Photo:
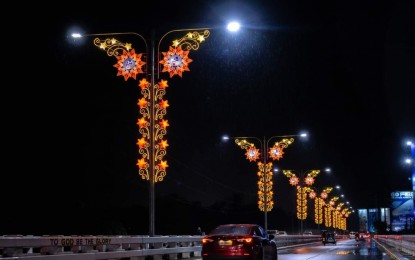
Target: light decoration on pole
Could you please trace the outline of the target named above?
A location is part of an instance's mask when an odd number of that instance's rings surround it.
[[[275,137],[271,137],[268,141],[262,141],[258,138],[254,138],[259,140],[261,145],[262,151],[257,148],[254,143],[248,142],[248,138],[242,139],[235,139],[235,143],[241,148],[246,150],[246,159],[251,162],[255,162],[259,160],[262,153],[262,156],[263,161],[256,162],[259,170],[257,173],[258,177],[258,183],[257,181],[258,189],[258,206],[261,211],[268,212],[272,210],[274,204],[273,197],[273,181],[272,183],[273,175],[272,169],[273,163],[271,162],[267,162],[267,157],[265,154],[267,150],[270,159],[274,160],[278,160],[282,158],[284,153],[284,149],[294,142],[294,138],[285,138],[278,142],[275,142],[273,146],[268,150],[267,147],[268,142]]]
[[[289,183],[293,186],[297,186],[297,217],[299,220],[303,220],[307,218],[307,192],[311,191],[311,189],[307,186],[311,186],[313,185],[315,181],[315,177],[320,173],[320,170],[312,170],[304,172],[301,175],[302,181],[306,186],[302,185],[298,185],[300,184],[300,180],[297,176],[294,171],[290,170],[283,170],[283,174],[287,177],[289,178]]]
[[[344,204],[345,203],[341,202],[337,204],[337,205],[333,211],[333,228],[337,228],[340,229],[341,219],[341,211]]]
[[[117,70],[117,76],[123,77],[125,81],[132,79],[137,80],[138,74],[144,74],[138,83],[141,95],[137,102],[139,110],[140,116],[137,121],[139,136],[137,141],[138,151],[140,156],[137,160],[138,173],[141,179],[150,181],[150,210],[149,232],[150,236],[154,236],[155,232],[154,187],[155,183],[163,181],[166,175],[166,170],[169,166],[166,160],[164,160],[169,145],[165,136],[170,125],[169,121],[165,118],[169,105],[168,100],[164,99],[168,85],[168,81],[160,78],[160,71],[168,73],[170,78],[177,75],[182,78],[184,72],[190,71],[189,65],[193,60],[188,57],[191,50],[198,50],[201,43],[205,41],[210,34],[209,28],[200,28],[196,29],[182,29],[169,31],[161,37],[156,48],[155,45],[154,32],[149,49],[147,41],[142,35],[133,32],[121,33],[88,34],[83,36],[96,36],[93,42],[95,46],[106,52],[108,56],[113,56],[117,59],[114,66]],[[144,42],[146,49],[144,53],[137,53],[130,42],[122,42],[112,36],[134,35],[139,37]],[[160,45],[163,39],[172,32],[185,32],[185,35],[180,38],[174,40],[166,52],[160,52]],[[78,34],[71,35],[77,38],[82,36]],[[100,37],[111,37],[102,39]]]
[[[327,204],[326,202],[324,209],[324,213],[325,225],[327,228],[332,226],[333,223],[332,218],[332,211],[334,211],[334,208],[336,201],[340,198],[336,196],[332,198],[331,198]]]
[[[311,188],[311,190],[309,194],[309,198],[314,199],[315,201],[314,215],[315,219],[315,223],[319,225],[323,223],[323,207],[325,204],[325,199],[327,199],[328,195],[332,190],[334,188],[330,187],[328,187],[324,189],[323,190],[320,194],[320,196],[318,196],[318,190],[314,188]]]
[[[342,230],[346,230],[347,228],[347,218],[348,218],[350,213],[351,213],[349,209],[350,208],[344,208],[341,212],[341,214],[340,219],[341,217],[340,225],[340,229]]]

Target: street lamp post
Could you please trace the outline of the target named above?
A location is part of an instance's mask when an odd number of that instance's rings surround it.
[[[141,157],[137,159],[138,172],[141,179],[149,181],[149,236],[155,236],[155,183],[163,181],[166,175],[167,161],[163,160],[166,154],[168,143],[165,137],[169,123],[165,118],[169,104],[168,100],[164,99],[168,85],[168,81],[161,78],[160,74],[165,71],[171,78],[177,75],[182,77],[183,73],[189,70],[189,65],[192,61],[189,57],[189,52],[198,49],[210,34],[209,28],[197,28],[195,29],[185,29],[173,30],[166,33],[156,42],[154,30],[149,41],[136,32],[90,34],[82,35],[78,33],[71,34],[77,39],[84,36],[95,37],[93,41],[94,45],[106,52],[107,56],[112,56],[116,58],[115,68],[117,68],[117,76],[122,76],[126,82],[130,78],[137,80],[137,74],[143,74],[142,79],[137,83],[141,90],[141,97],[137,103],[140,114],[137,123],[140,136],[137,141],[138,151]],[[145,45],[144,53],[137,53],[130,42],[122,42],[114,37],[120,37],[125,38],[129,36],[138,37]],[[185,33],[180,38],[174,39],[166,52],[160,52],[160,46],[167,35],[178,32]]]
[[[274,202],[273,201],[273,188],[272,175],[273,177],[272,162],[268,162],[268,158],[274,160],[278,160],[282,158],[284,153],[284,149],[288,147],[294,141],[294,137],[298,136],[302,137],[306,137],[306,134],[301,134],[299,135],[295,135],[273,136],[268,138],[264,137],[261,139],[257,137],[232,137],[224,136],[223,139],[227,140],[231,138],[234,139],[236,144],[242,149],[246,150],[246,158],[251,162],[257,162],[258,168],[258,206],[260,210],[264,212],[264,228],[267,232],[268,223],[267,216],[267,212],[272,210]],[[271,148],[269,144],[274,138],[283,138],[282,140],[275,142]],[[253,142],[249,142],[248,140],[255,140],[260,144],[260,148],[258,149]]]
[[[307,195],[311,190],[310,186],[314,185],[315,178],[320,172],[320,170],[309,170],[297,174],[302,177],[298,178],[296,172],[292,170],[283,170],[284,175],[289,178],[289,182],[291,186],[296,186],[297,190],[297,217],[300,221],[300,234],[304,233],[303,232],[303,220],[307,218]]]

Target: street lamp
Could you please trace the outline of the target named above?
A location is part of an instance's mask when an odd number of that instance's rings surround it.
[[[189,52],[198,50],[200,46],[210,35],[210,28],[197,28],[193,29],[182,29],[172,30],[166,33],[156,42],[154,30],[150,40],[135,32],[87,34],[72,33],[73,38],[94,37],[93,43],[108,55],[117,58],[114,66],[117,70],[117,76],[122,76],[125,81],[132,79],[137,80],[138,74],[143,74],[142,79],[138,80],[141,96],[137,103],[140,115],[137,122],[140,136],[137,141],[138,151],[140,155],[136,163],[141,179],[149,181],[149,236],[155,236],[155,183],[163,181],[166,175],[167,163],[164,159],[169,145],[165,137],[169,123],[165,118],[169,105],[168,100],[164,99],[168,85],[168,81],[160,77],[160,73],[167,72],[171,78],[177,75],[182,78],[183,72],[190,71],[189,65],[193,60],[189,58]],[[136,52],[131,43],[120,41],[114,37],[124,38],[130,36],[135,36],[145,47],[142,53]],[[164,39],[171,34],[180,32],[184,33],[178,38],[174,39],[166,51],[161,52],[160,47]],[[233,24],[232,29],[238,28],[237,24]]]
[[[222,139],[225,140],[234,139],[236,144],[242,149],[246,150],[246,158],[251,162],[257,162],[258,168],[259,170],[257,174],[258,176],[258,206],[260,210],[264,212],[264,229],[267,230],[268,221],[267,220],[267,212],[272,210],[274,202],[273,201],[273,170],[273,163],[267,159],[278,160],[282,158],[284,153],[284,149],[294,142],[294,137],[300,136],[301,137],[306,137],[306,134],[300,134],[298,135],[293,135],[273,136],[268,138],[264,137],[261,139],[257,137],[233,137],[223,136]],[[275,142],[271,148],[269,144],[274,138],[283,138],[282,140]],[[254,140],[258,142],[260,146],[259,150],[253,142],[247,140]]]

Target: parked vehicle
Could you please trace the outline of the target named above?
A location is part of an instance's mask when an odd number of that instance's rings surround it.
[[[202,238],[202,257],[204,260],[209,259],[228,258],[226,259],[238,259],[243,258],[253,260],[271,259],[276,260],[278,259],[276,242],[272,240],[276,237],[272,234],[267,234],[263,228],[256,224],[226,224],[224,225],[220,225]]]

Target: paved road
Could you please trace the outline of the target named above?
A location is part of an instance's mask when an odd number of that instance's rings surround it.
[[[323,245],[319,243],[314,243],[304,246],[299,247],[299,246],[279,248],[278,257],[279,260],[336,260],[359,260],[363,259],[378,260],[391,260],[397,258],[393,258],[379,248],[375,242],[369,239],[363,240],[357,242],[353,239],[348,239],[344,240],[339,240],[336,245],[331,244]],[[406,256],[400,259],[406,259],[410,260],[415,259],[414,257]],[[194,257],[190,259],[194,259],[201,260],[201,257]]]

